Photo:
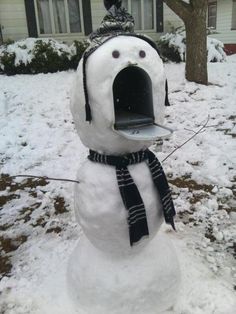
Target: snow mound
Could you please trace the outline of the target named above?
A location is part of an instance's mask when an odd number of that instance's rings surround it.
[[[164,141],[163,151],[157,155],[161,161],[176,147],[180,145],[194,134],[210,114],[210,120],[207,129],[168,158],[163,165],[173,189],[176,208],[178,212],[176,225],[178,232],[174,233],[165,226],[165,231],[176,248],[182,273],[182,282],[178,304],[167,314],[235,314],[235,290],[236,282],[235,247],[230,245],[235,243],[236,235],[235,185],[236,135],[235,125],[236,113],[235,109],[236,89],[236,55],[226,57],[228,62],[208,64],[210,86],[206,86],[186,81],[184,74],[184,64],[165,64],[168,79],[171,105],[166,111],[166,125],[175,130],[172,138]],[[81,231],[75,221],[73,210],[73,183],[53,181],[43,186],[38,184],[35,188],[18,189],[19,184],[9,185],[0,191],[0,200],[7,202],[1,206],[0,217],[1,236],[12,239],[27,236],[27,240],[19,246],[17,250],[7,253],[12,265],[11,273],[0,280],[0,310],[6,314],[79,314],[72,307],[66,288],[66,279],[68,260],[81,236]],[[75,129],[69,107],[71,86],[75,78],[75,72],[64,72],[52,74],[26,75],[8,76],[0,75],[0,161],[1,173],[13,175],[19,174],[46,175],[50,177],[74,179],[78,168],[86,158],[87,150],[80,141]],[[55,214],[54,201],[58,195],[65,200],[67,211]],[[21,185],[26,185],[24,181],[18,179]]]

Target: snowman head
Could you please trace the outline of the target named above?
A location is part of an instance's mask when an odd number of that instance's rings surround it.
[[[104,0],[104,4],[108,12],[98,29],[90,35],[91,44],[86,51],[78,66],[71,105],[76,127],[83,143],[91,149],[106,154],[122,154],[134,152],[148,147],[156,139],[167,136],[172,132],[160,126],[163,121],[163,116],[166,94],[166,81],[162,61],[158,53],[155,43],[148,37],[134,33],[134,19],[122,6],[122,0]]]
[[[110,154],[120,154],[132,152],[147,148],[156,139],[167,135],[171,132],[159,126],[163,123],[163,118],[165,102],[166,92],[165,88],[166,80],[162,61],[157,51],[146,37],[133,35],[121,34],[105,40],[105,42],[92,52],[86,60],[82,59],[78,67],[72,98],[72,111],[76,127],[82,141],[89,148],[101,153]],[[86,113],[85,102],[91,111],[91,117],[86,122]],[[85,84],[87,94],[84,92]]]

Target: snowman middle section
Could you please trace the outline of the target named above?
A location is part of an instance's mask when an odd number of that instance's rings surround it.
[[[128,166],[129,171],[133,179],[137,186],[145,206],[149,231],[149,237],[145,237],[136,245],[131,248],[129,238],[129,227],[127,221],[127,217],[128,213],[121,198],[116,178],[115,167],[93,162],[87,160],[79,170],[77,177],[80,183],[75,188],[75,209],[77,218],[84,233],[91,243],[97,248],[103,251],[111,254],[120,255],[129,254],[140,251],[156,234],[164,220],[162,206],[159,194],[154,185],[151,174],[146,162]]]

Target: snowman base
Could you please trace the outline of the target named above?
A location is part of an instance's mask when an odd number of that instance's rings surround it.
[[[174,249],[169,239],[164,235],[158,233],[152,241],[138,252],[133,253],[131,248],[130,255],[117,257],[103,252],[94,247],[83,234],[69,261],[68,270],[68,283],[69,293],[73,300],[75,307],[79,314],[134,314],[155,314],[164,313],[174,305],[177,298],[180,282],[180,271],[177,257]]]

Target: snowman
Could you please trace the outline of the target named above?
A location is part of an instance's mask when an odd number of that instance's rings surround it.
[[[174,218],[175,212],[170,191],[164,172],[157,158],[148,148],[155,140],[169,136],[172,132],[162,125],[166,95],[166,82],[163,65],[154,43],[148,37],[133,33],[134,21],[118,1],[103,1],[108,11],[99,29],[90,35],[91,43],[79,64],[73,91],[71,108],[76,128],[83,144],[90,149],[88,158],[80,168],[77,177],[80,183],[75,186],[75,213],[83,233],[68,263],[68,289],[79,314],[153,314],[164,313],[173,307],[177,297],[180,279],[179,265],[174,249],[166,236],[158,232],[164,220],[174,228]]]

